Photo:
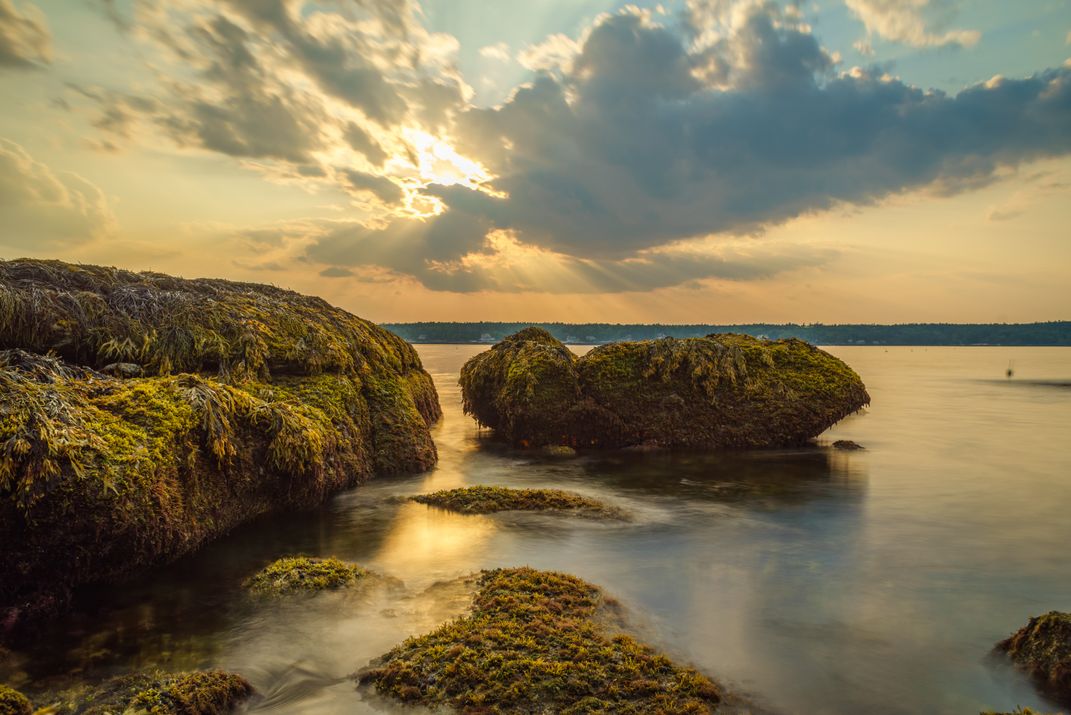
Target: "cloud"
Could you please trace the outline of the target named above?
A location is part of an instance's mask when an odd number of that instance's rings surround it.
[[[357,275],[356,269],[373,267],[414,279],[433,291],[472,292],[614,293],[644,291],[710,279],[737,281],[760,280],[800,268],[821,266],[836,257],[836,252],[824,247],[777,244],[744,239],[716,242],[704,241],[685,243],[641,252],[631,257],[619,259],[588,259],[555,252],[520,242],[511,232],[491,231],[478,218],[453,215],[451,229],[463,229],[468,236],[484,236],[463,255],[453,260],[442,253],[434,235],[412,230],[414,224],[399,224],[384,230],[371,230],[358,223],[345,221],[321,223],[311,227],[302,242],[311,245],[306,258],[331,265],[320,274],[333,277]]]
[[[490,45],[480,48],[479,54],[486,59],[504,62],[509,62],[512,58],[511,52],[508,44],[504,42],[500,42],[495,44]]]
[[[845,4],[865,25],[868,33],[880,36],[888,40],[916,47],[929,47],[952,46],[969,47],[977,44],[981,36],[976,30],[950,30],[944,29],[955,13],[956,3],[951,0],[845,0]]]
[[[386,177],[363,172],[353,169],[342,168],[339,172],[344,178],[347,188],[356,193],[368,193],[374,195],[386,204],[398,203],[403,199],[404,193],[398,185]]]
[[[382,227],[347,225],[316,236],[307,253],[311,259],[332,266],[376,265],[415,277],[427,286],[445,290],[508,289],[505,284],[532,285],[524,271],[506,271],[503,256],[554,257],[563,275],[582,276],[603,290],[619,290],[605,274],[627,276],[623,283],[648,286],[731,275],[733,265],[753,266],[738,277],[759,276],[762,262],[779,271],[822,259],[777,261],[776,248],[745,261],[739,253],[661,253],[682,241],[712,235],[720,242],[842,205],[870,205],[892,194],[925,188],[941,196],[967,191],[992,181],[998,172],[1032,160],[1071,153],[1071,68],[1052,69],[1024,79],[997,79],[952,95],[912,87],[877,70],[856,69],[841,73],[805,25],[772,5],[752,4],[747,12],[736,12],[727,32],[705,44],[688,41],[697,34],[656,24],[647,16],[629,11],[604,18],[592,29],[567,73],[539,75],[499,107],[470,110],[457,118],[454,137],[460,151],[486,167],[495,193],[467,186],[429,186],[422,191],[444,207],[439,215],[419,220],[400,218]],[[489,236],[509,234],[516,246],[490,240]]]
[[[31,3],[24,3],[21,9],[11,0],[0,0],[0,69],[7,68],[32,69],[52,63],[52,39],[44,14]]]
[[[549,36],[541,42],[527,47],[520,52],[517,59],[520,64],[527,69],[534,71],[554,71],[568,67],[569,62],[581,51],[579,43],[566,35],[557,33]]]
[[[70,172],[53,172],[48,166],[33,159],[19,144],[0,138],[0,212],[4,217],[0,235],[0,245],[20,250],[70,246],[113,233],[116,222],[104,194],[93,184]]]

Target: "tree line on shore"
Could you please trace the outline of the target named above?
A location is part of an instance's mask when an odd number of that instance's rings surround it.
[[[1071,346],[1071,320],[1033,323],[997,323],[979,324],[919,323],[887,325],[873,324],[771,324],[762,323],[729,325],[687,324],[542,323],[510,322],[435,322],[387,323],[382,325],[411,343],[494,343],[526,327],[533,326],[546,329],[557,339],[570,344],[598,344],[611,342],[658,339],[664,337],[688,338],[705,336],[714,333],[740,333],[767,339],[799,338],[813,344],[840,345],[960,346],[979,345],[1016,346]]]

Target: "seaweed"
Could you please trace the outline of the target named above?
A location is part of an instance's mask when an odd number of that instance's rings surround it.
[[[362,567],[342,561],[336,558],[317,558],[305,556],[294,556],[276,560],[245,581],[244,587],[252,593],[259,596],[276,596],[302,592],[309,593],[344,588],[354,585],[369,573]]]
[[[42,711],[57,715],[112,715],[116,713],[125,713],[153,715],[222,715],[230,712],[253,694],[253,687],[239,675],[218,670],[166,673],[158,671],[142,672],[114,677],[92,686],[81,686],[64,692],[43,694],[37,700],[48,704]]]
[[[571,575],[525,568],[488,570],[481,574],[471,612],[425,635],[408,639],[359,675],[360,681],[387,696],[432,707],[449,706],[466,713],[596,713],[711,713],[722,698],[718,686],[695,670],[675,664],[663,654],[610,627],[608,614],[613,606],[599,589]]]
[[[429,427],[441,414],[435,387],[411,346],[385,330],[314,298],[272,287],[215,280],[189,280],[52,261],[0,261],[0,541],[11,546],[0,551],[0,634],[62,607],[75,585],[113,580],[184,555],[241,523],[269,511],[315,507],[331,494],[379,475],[427,470],[438,460]]]
[[[553,489],[516,489],[482,485],[440,491],[411,497],[413,501],[465,514],[485,514],[506,511],[535,511],[568,512],[589,516],[620,518],[623,514],[620,510],[593,499],[571,492]]]
[[[0,684],[0,715],[31,715],[33,709],[30,701],[23,695],[19,692],[5,685]]]
[[[1017,666],[1031,675],[1042,689],[1064,700],[1071,701],[1071,613],[1052,611],[1042,615],[1031,618],[1027,625],[996,645],[996,650],[1007,655]]]
[[[839,359],[798,339],[771,341],[733,334],[715,334],[702,338],[666,339],[603,345],[578,358],[545,331],[529,327],[470,360],[463,369],[460,382],[466,411],[505,439],[518,446],[566,445],[576,447],[617,448],[638,445],[706,449],[787,447],[805,444],[837,421],[868,404],[870,399],[859,376]]]

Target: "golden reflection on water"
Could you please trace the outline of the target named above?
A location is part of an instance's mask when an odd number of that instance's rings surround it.
[[[484,550],[498,527],[495,521],[485,516],[457,514],[415,503],[406,503],[399,509],[380,547],[373,555],[374,561],[399,565],[398,570],[408,573],[435,573],[445,564],[454,564],[465,561],[471,554]]]

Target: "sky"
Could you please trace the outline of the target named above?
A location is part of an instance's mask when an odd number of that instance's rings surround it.
[[[0,258],[37,257],[278,285],[311,293],[375,321],[470,320],[702,323],[799,322],[1023,322],[1071,318],[1071,0],[822,0],[798,3],[757,0],[684,0],[624,3],[607,0],[50,0],[0,0]]]

